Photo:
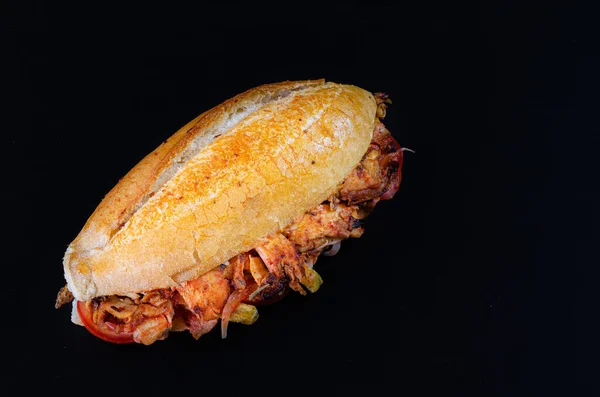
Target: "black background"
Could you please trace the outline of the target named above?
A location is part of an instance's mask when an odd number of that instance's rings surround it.
[[[595,335],[594,280],[586,271],[599,263],[593,256],[598,237],[598,188],[593,166],[599,141],[597,124],[599,59],[593,10],[543,2],[384,2],[222,3],[195,7],[144,3],[134,7],[11,1],[2,3],[3,73],[2,189],[0,197],[8,239],[3,253],[2,330],[4,385],[106,394],[130,392],[168,393],[311,394],[327,392],[350,395],[384,393],[399,395],[579,395],[582,387],[593,387]],[[307,297],[291,295],[274,306],[262,308],[260,320],[251,327],[233,324],[225,341],[215,331],[195,342],[188,334],[176,334],[149,347],[109,345],[69,322],[69,309],[54,310],[55,294],[64,283],[61,260],[65,249],[106,192],[139,160],[197,114],[246,89],[269,82],[320,77],[390,94],[393,102],[385,122],[399,142],[417,153],[406,153],[401,188],[393,201],[381,203],[367,221],[364,237],[344,243],[338,256],[321,259],[317,267],[326,282],[318,293]]]

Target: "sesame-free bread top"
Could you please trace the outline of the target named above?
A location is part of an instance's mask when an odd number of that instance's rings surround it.
[[[360,161],[372,138],[376,107],[372,94],[358,87],[316,80],[268,84],[246,91],[199,115],[136,165],[104,198],[66,251],[63,262],[66,281],[75,298],[83,301],[105,295],[133,293],[168,287],[200,276],[239,253],[252,249],[264,238],[283,229],[295,218],[323,201],[338,190],[341,182]]]

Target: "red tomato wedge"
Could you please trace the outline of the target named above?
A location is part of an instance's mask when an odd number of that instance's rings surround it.
[[[102,328],[93,321],[90,305],[84,302],[78,301],[77,304],[77,310],[81,320],[88,331],[97,337],[108,342],[120,344],[134,343],[133,332],[128,333],[118,332],[114,332],[107,328]]]

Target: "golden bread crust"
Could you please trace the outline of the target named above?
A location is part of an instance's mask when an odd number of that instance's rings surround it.
[[[376,108],[374,96],[358,87],[315,80],[269,84],[249,90],[200,115],[178,131],[131,170],[105,197],[66,252],[63,263],[69,288],[77,300],[87,300],[98,296],[130,293],[168,287],[198,277],[232,257],[255,247],[263,238],[284,228],[296,217],[323,201],[337,190],[342,180],[359,163],[371,140]]]

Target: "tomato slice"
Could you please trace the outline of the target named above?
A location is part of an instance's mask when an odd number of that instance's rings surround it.
[[[94,322],[92,316],[91,305],[81,301],[77,301],[77,310],[81,320],[88,331],[97,337],[105,341],[118,344],[134,343],[133,332],[127,333],[110,331],[110,329],[104,329]]]

